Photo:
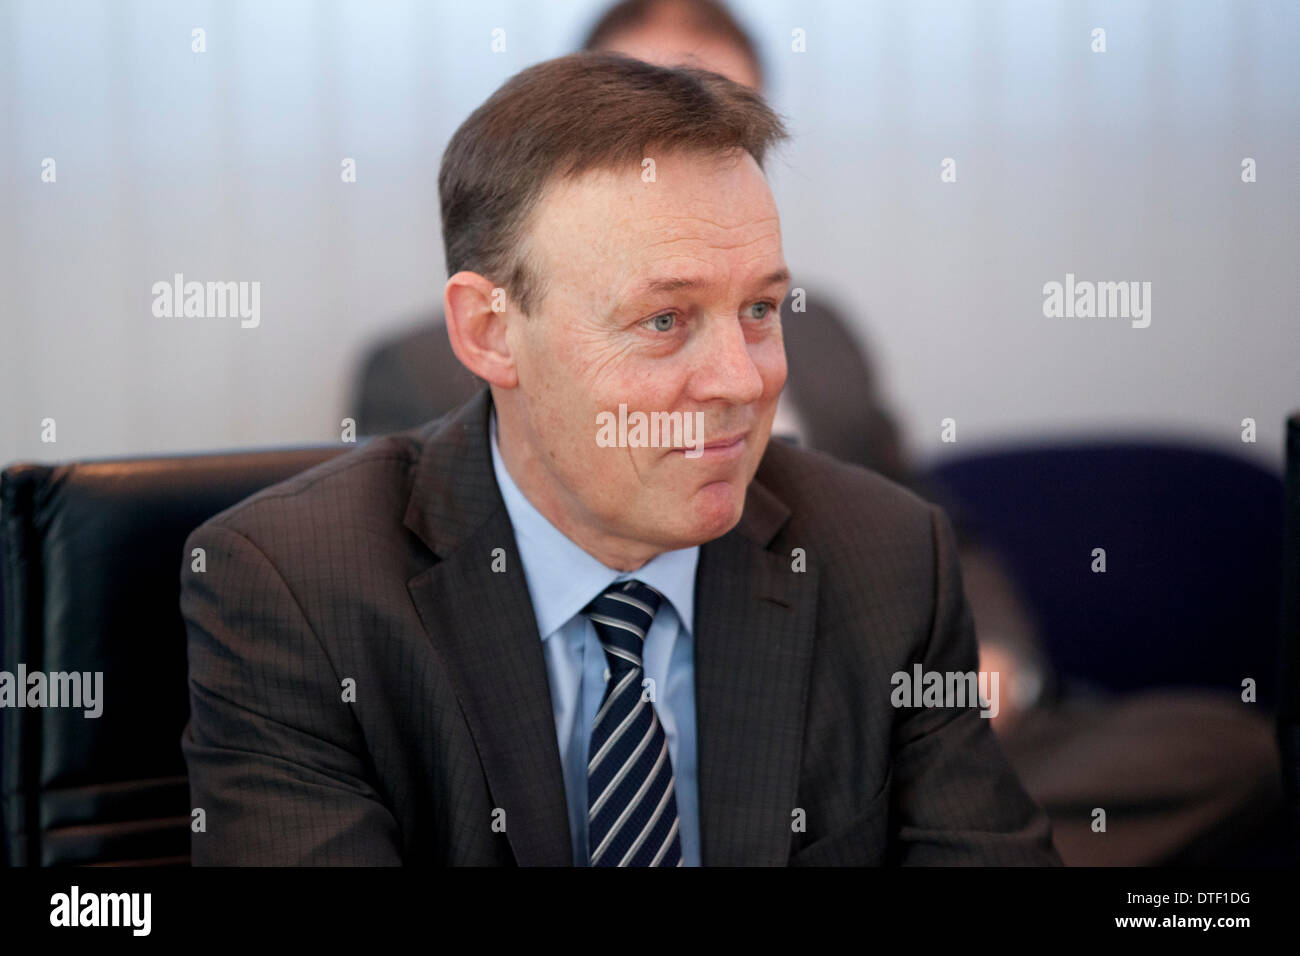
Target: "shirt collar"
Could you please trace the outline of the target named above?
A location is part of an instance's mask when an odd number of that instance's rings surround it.
[[[623,572],[607,567],[568,538],[537,510],[519,489],[505,466],[498,448],[496,414],[493,408],[490,419],[490,446],[495,477],[512,524],[541,639],[545,640],[585,607],[587,603],[617,581],[636,579],[659,591],[671,603],[681,625],[688,635],[692,632],[694,588],[699,546],[662,553],[634,571]]]

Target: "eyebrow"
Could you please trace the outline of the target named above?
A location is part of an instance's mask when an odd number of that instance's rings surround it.
[[[650,280],[639,286],[632,294],[632,298],[650,294],[663,293],[702,287],[707,284],[699,279],[686,278],[675,276],[669,276]],[[771,273],[760,280],[760,286],[765,287],[786,282],[791,278],[788,268],[782,268]]]

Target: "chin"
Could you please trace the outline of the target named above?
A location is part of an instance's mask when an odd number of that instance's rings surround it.
[[[738,491],[728,482],[717,482],[698,490],[694,504],[692,536],[700,544],[720,537],[732,529],[739,521],[743,512],[745,497],[743,486]]]

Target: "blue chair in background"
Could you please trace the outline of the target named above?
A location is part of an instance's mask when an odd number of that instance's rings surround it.
[[[1243,678],[1256,679],[1260,705],[1276,710],[1283,553],[1283,477],[1242,458],[1179,443],[1095,442],[1011,447],[948,459],[929,469],[927,480],[946,495],[955,519],[1000,552],[1036,617],[1046,654],[1066,683],[1083,681],[1116,692],[1156,687],[1195,686],[1240,692]],[[1105,550],[1105,574],[1092,571],[1096,548]]]

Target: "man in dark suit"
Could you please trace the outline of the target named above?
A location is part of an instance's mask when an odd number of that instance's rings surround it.
[[[1221,861],[1220,852],[1250,825],[1267,818],[1278,787],[1278,759],[1268,719],[1241,711],[1240,702],[1200,690],[1160,691],[1110,698],[1054,672],[1028,606],[1003,562],[951,500],[910,465],[869,351],[851,333],[847,315],[829,305],[824,294],[810,290],[802,310],[782,327],[788,373],[772,433],[878,472],[946,508],[955,528],[965,591],[974,617],[982,669],[1000,673],[1001,707],[991,722],[1026,789],[1052,819],[1055,846],[1068,865],[1151,865]],[[603,11],[589,30],[581,47],[621,52],[652,63],[699,65],[762,92],[762,57],[753,40],[719,0],[621,0]],[[463,403],[485,385],[456,359],[440,312],[374,346],[361,364],[349,411],[364,435],[402,431],[441,416]],[[1124,832],[1102,840],[1093,828],[1092,807],[1126,806]]]
[[[768,440],[787,372],[779,307],[789,287],[777,212],[760,164],[785,131],[760,96],[717,75],[589,52],[542,63],[512,78],[460,126],[444,157],[439,181],[449,276],[443,303],[455,355],[488,386],[448,417],[368,445],[250,498],[195,530],[185,549],[204,548],[206,571],[183,573],[182,607],[189,632],[192,717],[183,737],[194,806],[205,810],[207,829],[192,838],[195,863],[372,863],[656,865],[801,864],[1058,864],[1046,816],[1021,788],[984,716],[998,702],[919,693],[921,678],[975,676],[978,656],[950,523],[941,510],[876,473]]]

